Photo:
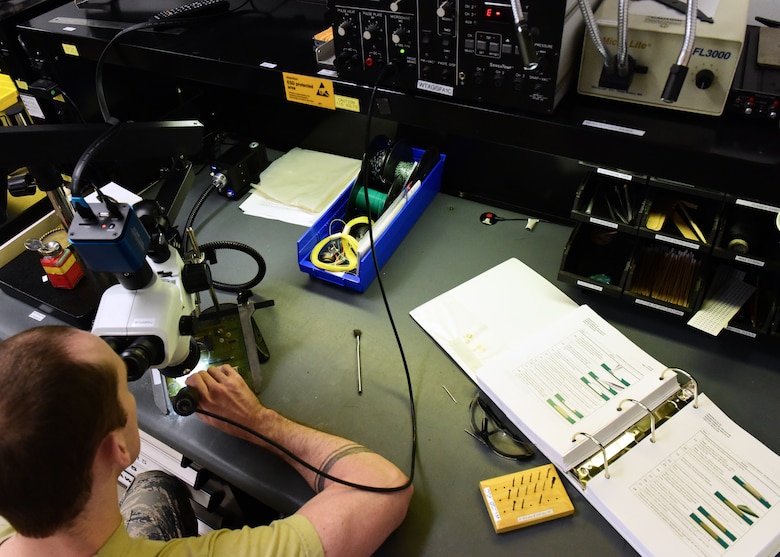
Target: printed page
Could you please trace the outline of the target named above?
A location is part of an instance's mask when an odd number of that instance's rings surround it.
[[[516,258],[511,258],[412,310],[410,315],[453,359],[475,383],[477,370],[491,360],[505,353],[515,345],[578,307],[576,303],[568,297],[553,284]]]
[[[603,478],[603,474],[588,482],[585,495],[642,555],[665,555],[706,557],[775,555],[780,549],[780,457],[738,426],[704,395],[700,395],[698,409],[691,403],[658,429],[656,444],[647,438],[610,466],[610,479]]]
[[[634,399],[651,409],[678,389],[676,374],[670,372],[664,381],[658,379],[666,367],[641,349],[587,306],[581,306],[546,329],[518,344],[505,355],[480,369],[477,374],[478,385],[552,462],[567,470],[597,450],[597,444],[586,438],[571,441],[578,432],[588,433],[605,444],[647,413]]]

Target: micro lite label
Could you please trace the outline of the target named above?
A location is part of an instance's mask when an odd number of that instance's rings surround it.
[[[286,98],[289,102],[295,102],[328,109],[335,110],[335,98],[332,81],[324,79],[283,72],[283,76]]]

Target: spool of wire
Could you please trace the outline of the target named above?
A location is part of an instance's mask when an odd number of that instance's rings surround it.
[[[375,219],[383,212],[388,204],[389,197],[388,193],[384,193],[376,190],[368,189],[368,205],[366,205],[366,188],[362,186],[358,186],[357,188],[353,188],[352,194],[353,198],[351,204],[357,214],[368,215]]]
[[[397,180],[401,180],[405,184],[415,165],[411,146],[401,141],[399,141],[386,150],[386,156],[383,164],[382,181],[386,187],[386,191],[390,191]]]
[[[417,164],[413,161],[399,161],[394,170],[394,181],[400,178],[406,184],[414,169]]]
[[[347,214],[351,218],[357,215],[369,216],[375,220],[389,207],[405,187],[416,166],[411,147],[403,142],[397,142],[392,144],[386,136],[377,136],[371,143],[369,150],[365,155],[366,159],[366,174],[358,176],[351,190]]]
[[[382,190],[384,182],[385,164],[392,145],[390,139],[385,136],[381,135],[373,139],[366,154],[366,168],[367,178],[361,181],[366,183],[370,189]]]

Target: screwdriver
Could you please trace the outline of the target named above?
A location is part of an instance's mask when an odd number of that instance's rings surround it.
[[[357,370],[358,393],[362,395],[362,375],[361,368],[360,347],[360,343],[361,329],[354,329],[353,331],[356,341],[356,348]]]

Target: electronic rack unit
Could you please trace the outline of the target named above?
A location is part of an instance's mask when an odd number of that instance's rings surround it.
[[[622,78],[608,77],[605,72],[604,52],[594,44],[591,34],[586,33],[577,91],[582,94],[669,109],[718,116],[723,112],[743,47],[749,0],[731,0],[724,2],[699,2],[700,15],[696,22],[689,60],[684,65],[679,62],[685,39],[686,26],[685,15],[659,1],[628,2],[627,29],[624,41],[628,62],[628,69]],[[595,13],[596,33],[602,42],[601,47],[611,54],[620,49],[619,6],[620,0],[605,0]],[[666,98],[672,65],[679,64],[687,68],[676,94]]]
[[[583,30],[583,16],[575,0],[328,0],[334,34],[335,64],[340,78],[360,84],[374,84],[387,63],[397,63],[400,70],[382,80],[381,87],[436,96],[463,103],[476,103],[522,111],[549,113],[553,111],[576,75]],[[517,17],[521,20],[525,41],[518,34]],[[516,16],[511,1],[521,8]]]

